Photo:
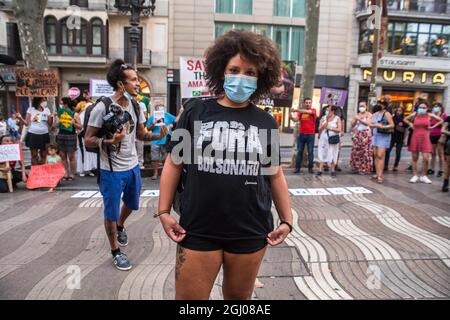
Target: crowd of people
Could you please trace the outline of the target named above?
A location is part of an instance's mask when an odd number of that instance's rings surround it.
[[[403,146],[407,147],[412,156],[411,164],[407,169],[413,172],[409,183],[421,182],[427,184],[432,183],[430,176],[434,175],[438,178],[444,177],[442,191],[448,191],[449,153],[448,117],[442,104],[438,102],[430,105],[428,100],[418,97],[414,106],[413,112],[406,116],[403,106],[392,107],[388,99],[381,101],[370,111],[365,101],[359,101],[357,112],[350,122],[350,130],[352,137],[352,144],[350,160],[351,172],[363,175],[373,174],[370,178],[379,183],[384,183],[384,173],[389,171],[391,152],[395,148],[395,158],[392,171],[397,173],[400,162]],[[314,173],[314,152],[315,134],[318,133],[318,150],[319,170],[315,172],[316,176],[321,176],[325,168],[330,170],[330,175],[335,178],[341,147],[341,138],[344,131],[343,110],[337,106],[324,106],[319,117],[311,107],[311,99],[307,98],[303,102],[305,107],[291,114],[291,120],[300,122],[297,140],[297,152],[294,173],[299,173],[301,169],[305,146],[307,146],[308,161],[307,165],[309,173]],[[421,170],[417,170],[420,155],[422,157]]]
[[[68,181],[74,181],[77,174],[81,177],[98,175],[99,159],[96,153],[86,148],[85,137],[87,114],[88,107],[94,108],[96,102],[86,89],[80,97],[73,99],[69,97],[62,97],[52,113],[47,106],[47,97],[33,97],[24,119],[19,112],[12,112],[6,122],[0,113],[0,137],[5,138],[3,143],[23,143],[30,151],[30,165],[48,164],[48,158],[49,150],[56,150],[56,154],[67,170],[63,180]],[[151,141],[151,148],[153,175],[152,179],[156,180],[158,176],[159,162],[164,161],[167,154],[166,149],[169,138],[164,137],[160,140]],[[147,99],[147,104],[139,101],[139,107],[145,120],[146,130],[158,134],[161,126],[153,124],[153,117],[148,117],[150,107]],[[140,168],[144,170],[144,141],[136,139],[135,143]],[[170,130],[178,119],[165,111],[165,124]],[[18,167],[20,174],[15,175],[14,186],[21,181],[26,182],[26,179],[18,179],[27,176],[26,171]],[[164,110],[164,105],[158,104],[155,109]],[[16,163],[11,163],[11,169],[16,169]],[[7,188],[1,188],[1,192],[7,192]],[[52,132],[56,136],[51,139]]]

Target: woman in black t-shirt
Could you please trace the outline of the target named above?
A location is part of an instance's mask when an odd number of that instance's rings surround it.
[[[279,164],[279,143],[277,125],[272,116],[250,102],[269,92],[271,88],[279,82],[280,59],[274,44],[267,38],[250,32],[233,30],[222,36],[207,50],[205,64],[206,76],[211,92],[220,98],[207,100],[191,99],[184,105],[185,110],[172,137],[171,151],[165,163],[161,178],[158,215],[168,236],[178,244],[175,275],[176,299],[208,299],[218,273],[222,266],[224,271],[223,286],[223,299],[251,299],[256,277],[268,244],[275,245],[282,243],[292,229],[293,220],[286,179]],[[181,194],[180,219],[179,223],[169,214],[180,177],[184,187]],[[271,209],[272,198],[278,212],[280,223],[275,229]]]

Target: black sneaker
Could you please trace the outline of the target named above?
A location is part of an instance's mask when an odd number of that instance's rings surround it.
[[[443,171],[439,170],[437,174],[437,177],[442,177],[443,173]]]
[[[298,168],[294,168],[296,169],[292,172],[295,174],[300,173],[300,169]]]
[[[125,253],[120,252],[114,256],[113,259],[113,263],[116,268],[122,271],[126,271],[131,269],[132,267]]]
[[[117,230],[117,240],[119,244],[119,246],[123,247],[128,245],[128,239],[127,235],[126,230],[124,227],[122,231]]]
[[[428,175],[432,175],[436,172],[434,170],[430,169],[428,169],[427,174]]]
[[[449,190],[449,181],[448,179],[444,179],[443,185],[442,188],[442,192],[448,192]]]
[[[314,172],[312,168],[310,169],[308,169],[308,173],[313,174]]]
[[[412,165],[409,165],[406,170],[408,171],[412,171]]]

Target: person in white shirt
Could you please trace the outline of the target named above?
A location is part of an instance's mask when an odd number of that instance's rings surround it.
[[[28,108],[26,116],[25,122],[28,127],[28,131],[25,140],[26,146],[30,148],[31,154],[31,165],[44,164],[46,157],[46,147],[50,142],[49,129],[53,122],[53,116],[47,106],[47,99],[44,97],[34,97],[32,100],[32,106]]]

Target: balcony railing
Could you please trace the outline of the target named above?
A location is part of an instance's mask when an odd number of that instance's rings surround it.
[[[387,0],[388,13],[397,13],[401,12],[408,13],[422,13],[445,14],[450,14],[450,5],[447,0]],[[357,12],[366,11],[368,7],[376,1],[366,0],[357,0],[357,4],[356,9]]]

